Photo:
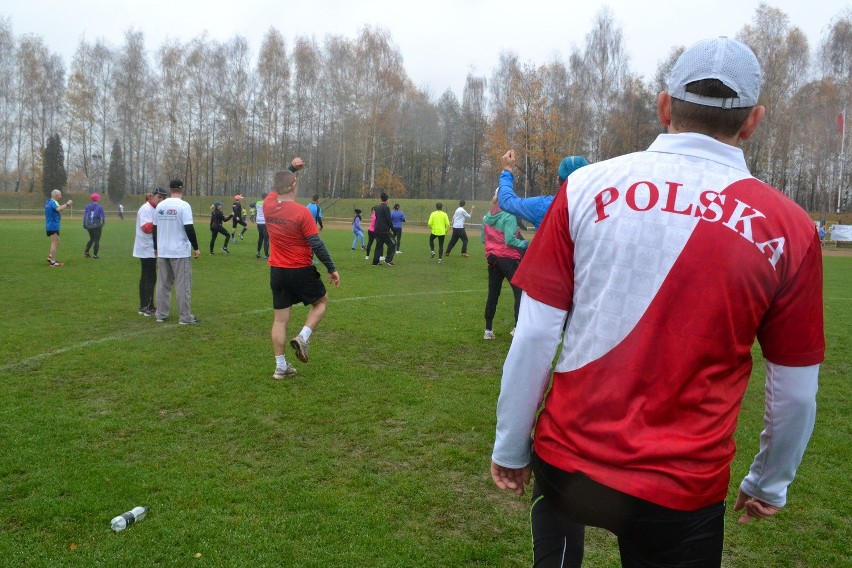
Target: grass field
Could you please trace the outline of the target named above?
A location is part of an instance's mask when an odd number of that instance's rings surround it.
[[[371,267],[362,253],[350,252],[351,231],[332,228],[322,233],[342,274],[341,288],[332,291],[328,314],[311,340],[311,363],[303,364],[287,353],[300,372],[293,380],[274,381],[269,330],[272,316],[266,264],[254,258],[255,229],[227,255],[207,256],[206,216],[198,225],[204,255],[194,263],[193,309],[201,325],[158,324],[137,314],[139,261],[131,257],[134,222],[110,220],[104,230],[100,261],[81,257],[87,235],[77,221],[63,223],[60,270],[46,266],[48,246],[41,219],[0,219],[3,268],[0,278],[4,313],[0,351],[0,566],[348,566],[383,567],[528,566],[531,558],[527,500],[496,490],[488,474],[500,374],[512,324],[510,293],[506,286],[495,323],[497,341],[482,341],[486,270],[478,234],[471,239],[471,258],[454,255],[439,266],[429,259],[427,235],[406,231],[396,268]],[[828,356],[822,372],[816,431],[785,510],[774,519],[741,527],[733,510],[727,513],[725,567],[851,566],[852,512],[849,481],[852,354],[852,256],[825,258],[825,286]],[[763,411],[762,364],[757,363],[737,432],[740,454],[733,465],[731,499],[756,450]],[[604,531],[588,531],[586,566],[619,566],[615,541]],[[144,522],[113,535],[109,519],[139,504],[151,507]],[[301,326],[306,309],[297,308],[290,326],[290,335]]]

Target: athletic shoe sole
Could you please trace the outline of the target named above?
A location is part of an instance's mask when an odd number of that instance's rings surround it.
[[[304,363],[308,363],[308,350],[307,345],[301,338],[297,336],[290,341],[290,345],[292,346],[295,351],[297,358]]]

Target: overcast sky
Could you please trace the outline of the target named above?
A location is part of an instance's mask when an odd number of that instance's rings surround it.
[[[209,37],[224,42],[238,34],[247,38],[255,55],[266,32],[273,26],[283,34],[289,50],[296,36],[314,36],[320,44],[328,33],[354,39],[365,25],[384,27],[403,56],[405,69],[414,83],[437,97],[450,87],[460,98],[468,72],[489,77],[503,51],[513,51],[523,63],[544,64],[557,57],[565,61],[572,48],[580,49],[600,7],[609,5],[631,58],[630,68],[651,80],[659,63],[674,46],[687,46],[702,38],[721,35],[734,36],[743,26],[753,22],[758,0],[611,0],[605,3],[534,0],[434,0],[423,2],[394,0],[138,0],[6,0],[0,7],[0,17],[9,19],[16,38],[28,33],[42,37],[49,49],[61,55],[68,66],[81,37],[93,42],[98,37],[119,48],[128,29],[144,32],[146,48],[152,53],[169,38],[185,42],[207,32]],[[805,33],[815,54],[830,21],[852,5],[846,0],[772,0],[765,3],[782,10]]]

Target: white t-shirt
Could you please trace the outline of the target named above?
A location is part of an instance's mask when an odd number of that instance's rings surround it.
[[[136,234],[133,251],[133,256],[137,258],[155,258],[153,243],[153,237],[151,233],[145,233],[141,228],[148,223],[153,223],[154,217],[155,209],[147,200],[138,211],[136,221]]]
[[[191,206],[180,198],[171,197],[164,200],[158,204],[154,217],[154,224],[157,228],[157,244],[158,258],[185,258],[191,256],[191,247],[184,225],[193,225],[193,218]]]
[[[471,216],[463,207],[459,207],[455,212],[453,216],[452,223],[452,228],[464,228],[465,219],[469,219]]]
[[[265,216],[263,210],[263,201],[258,201],[256,204],[256,224],[265,224]]]

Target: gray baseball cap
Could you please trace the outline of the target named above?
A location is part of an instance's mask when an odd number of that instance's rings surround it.
[[[728,109],[751,107],[757,104],[762,80],[762,73],[759,62],[751,49],[742,42],[722,36],[717,38],[700,41],[685,50],[677,60],[669,75],[667,89],[668,93],[674,98],[701,105]],[[687,92],[685,87],[690,83],[705,79],[716,79],[737,93],[738,97],[728,98],[710,97]]]

